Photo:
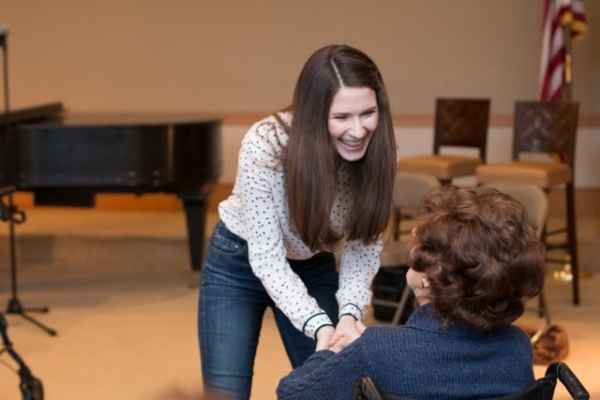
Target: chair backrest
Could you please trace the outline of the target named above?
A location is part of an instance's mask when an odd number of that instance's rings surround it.
[[[522,203],[527,212],[529,225],[536,230],[539,239],[541,236],[547,220],[549,205],[547,194],[538,186],[533,184],[502,181],[487,182],[484,186],[495,188],[501,192],[507,194],[517,201]]]
[[[439,181],[435,176],[427,174],[398,171],[395,178],[393,197],[394,206],[396,210],[393,217],[392,226],[393,235],[395,240],[399,239],[401,233],[400,228],[400,224],[401,220],[417,211],[420,205],[421,200],[432,188],[440,185]]]
[[[487,142],[489,121],[490,99],[477,99],[437,98],[436,103],[434,138],[434,143],[433,154],[440,154],[440,147],[445,146],[472,147],[479,149],[479,156],[485,164],[487,157]]]
[[[557,380],[561,382],[574,400],[589,400],[589,393],[577,377],[567,365],[561,362],[550,364],[546,371],[545,376],[538,379],[530,386],[519,393],[497,398],[490,400],[550,400],[553,398]],[[352,395],[351,400],[412,400],[408,398],[386,395],[381,390],[373,380],[369,377],[360,377],[355,382]]]
[[[541,239],[546,225],[549,207],[549,202],[547,193],[538,186],[533,184],[502,181],[488,182],[484,186],[495,188],[501,192],[507,194],[517,201],[523,204],[528,216],[528,223],[536,232],[537,237]],[[545,324],[540,327],[531,339],[533,344],[546,327],[551,325],[551,320],[550,315],[543,288],[539,300],[540,307],[536,310],[545,317]]]
[[[565,101],[561,102],[517,101],[515,105],[512,160],[516,161],[520,159],[521,153],[547,153],[560,155],[562,161],[573,167],[574,163],[575,147],[579,110],[578,103]]]
[[[407,172],[398,171],[396,174],[394,188],[393,200],[396,208],[405,209],[418,209],[422,198],[426,194],[434,187],[440,186],[440,183],[435,176],[427,174]]]

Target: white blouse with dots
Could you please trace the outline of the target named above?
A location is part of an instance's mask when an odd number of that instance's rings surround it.
[[[260,279],[271,298],[296,327],[312,338],[321,326],[331,324],[330,320],[314,299],[309,295],[303,282],[292,270],[286,259],[306,259],[315,255],[292,230],[288,214],[287,192],[283,171],[283,152],[288,140],[288,135],[275,117],[270,116],[252,126],[243,139],[239,155],[237,175],[232,195],[219,204],[219,217],[229,230],[247,241],[249,253],[249,261],[254,274]],[[340,306],[339,315],[350,314],[361,321],[366,314],[371,297],[370,285],[379,265],[379,253],[383,245],[380,240],[367,246],[361,241],[346,241],[343,246],[340,266],[339,289],[335,296]],[[352,192],[348,175],[343,163],[338,176],[338,191],[331,214],[331,226],[340,233],[343,227],[345,214]],[[287,125],[291,122],[291,113],[278,114]]]

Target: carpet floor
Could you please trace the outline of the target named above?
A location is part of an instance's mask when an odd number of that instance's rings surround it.
[[[14,348],[32,371],[43,383],[46,399],[127,400],[189,400],[202,398],[198,345],[196,336],[197,278],[190,270],[184,217],[182,212],[113,211],[43,208],[36,208],[27,212],[27,222],[15,226],[17,238],[17,296],[12,291],[7,228],[0,236],[0,306],[4,310],[9,300],[16,298],[24,308],[49,307],[48,313],[32,311],[26,314],[58,333],[52,336],[20,314],[6,314],[9,336]],[[546,291],[553,321],[564,326],[569,336],[570,352],[566,361],[594,397],[600,396],[597,361],[600,357],[600,276],[600,241],[597,218],[579,220],[581,268],[591,272],[591,277],[581,280],[581,306],[572,306],[571,282],[548,279]],[[257,356],[252,400],[274,400],[278,380],[291,370],[271,314],[266,313]],[[17,365],[6,351],[0,354],[0,400],[20,399]],[[520,322],[537,325],[540,321],[534,313],[527,313]],[[563,389],[559,387],[555,399],[569,398]],[[545,366],[535,366],[536,375],[544,374]],[[367,324],[382,324],[369,315]],[[216,217],[210,215],[207,231]]]

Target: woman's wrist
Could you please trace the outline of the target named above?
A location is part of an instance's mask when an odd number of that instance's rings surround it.
[[[357,321],[363,319],[363,313],[361,309],[357,304],[351,303],[346,303],[340,308],[338,318],[341,318],[346,315],[350,315],[354,317]]]
[[[320,326],[315,332],[315,340],[318,340],[318,336],[320,332],[326,333],[324,332],[329,328],[333,331],[335,330],[334,326],[331,324],[327,324]],[[323,329],[324,328],[326,329]]]
[[[348,317],[352,318],[353,322],[355,322],[359,320],[354,314],[349,313],[345,313],[339,316],[339,320],[341,320],[343,318],[348,318]]]

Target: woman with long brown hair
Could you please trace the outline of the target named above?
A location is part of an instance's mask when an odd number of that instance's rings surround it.
[[[355,322],[364,318],[371,298],[370,284],[378,268],[382,237],[391,215],[393,185],[397,161],[395,140],[386,91],[379,69],[364,52],[345,45],[331,45],[320,49],[308,59],[298,78],[291,107],[254,124],[244,138],[239,155],[237,176],[232,195],[219,205],[219,222],[215,225],[208,249],[202,274],[198,314],[198,331],[205,389],[238,398],[250,398],[253,365],[264,311],[272,307],[287,354],[294,368],[300,366],[317,349],[342,348],[359,335]],[[341,246],[341,259],[338,272],[333,252]]]

